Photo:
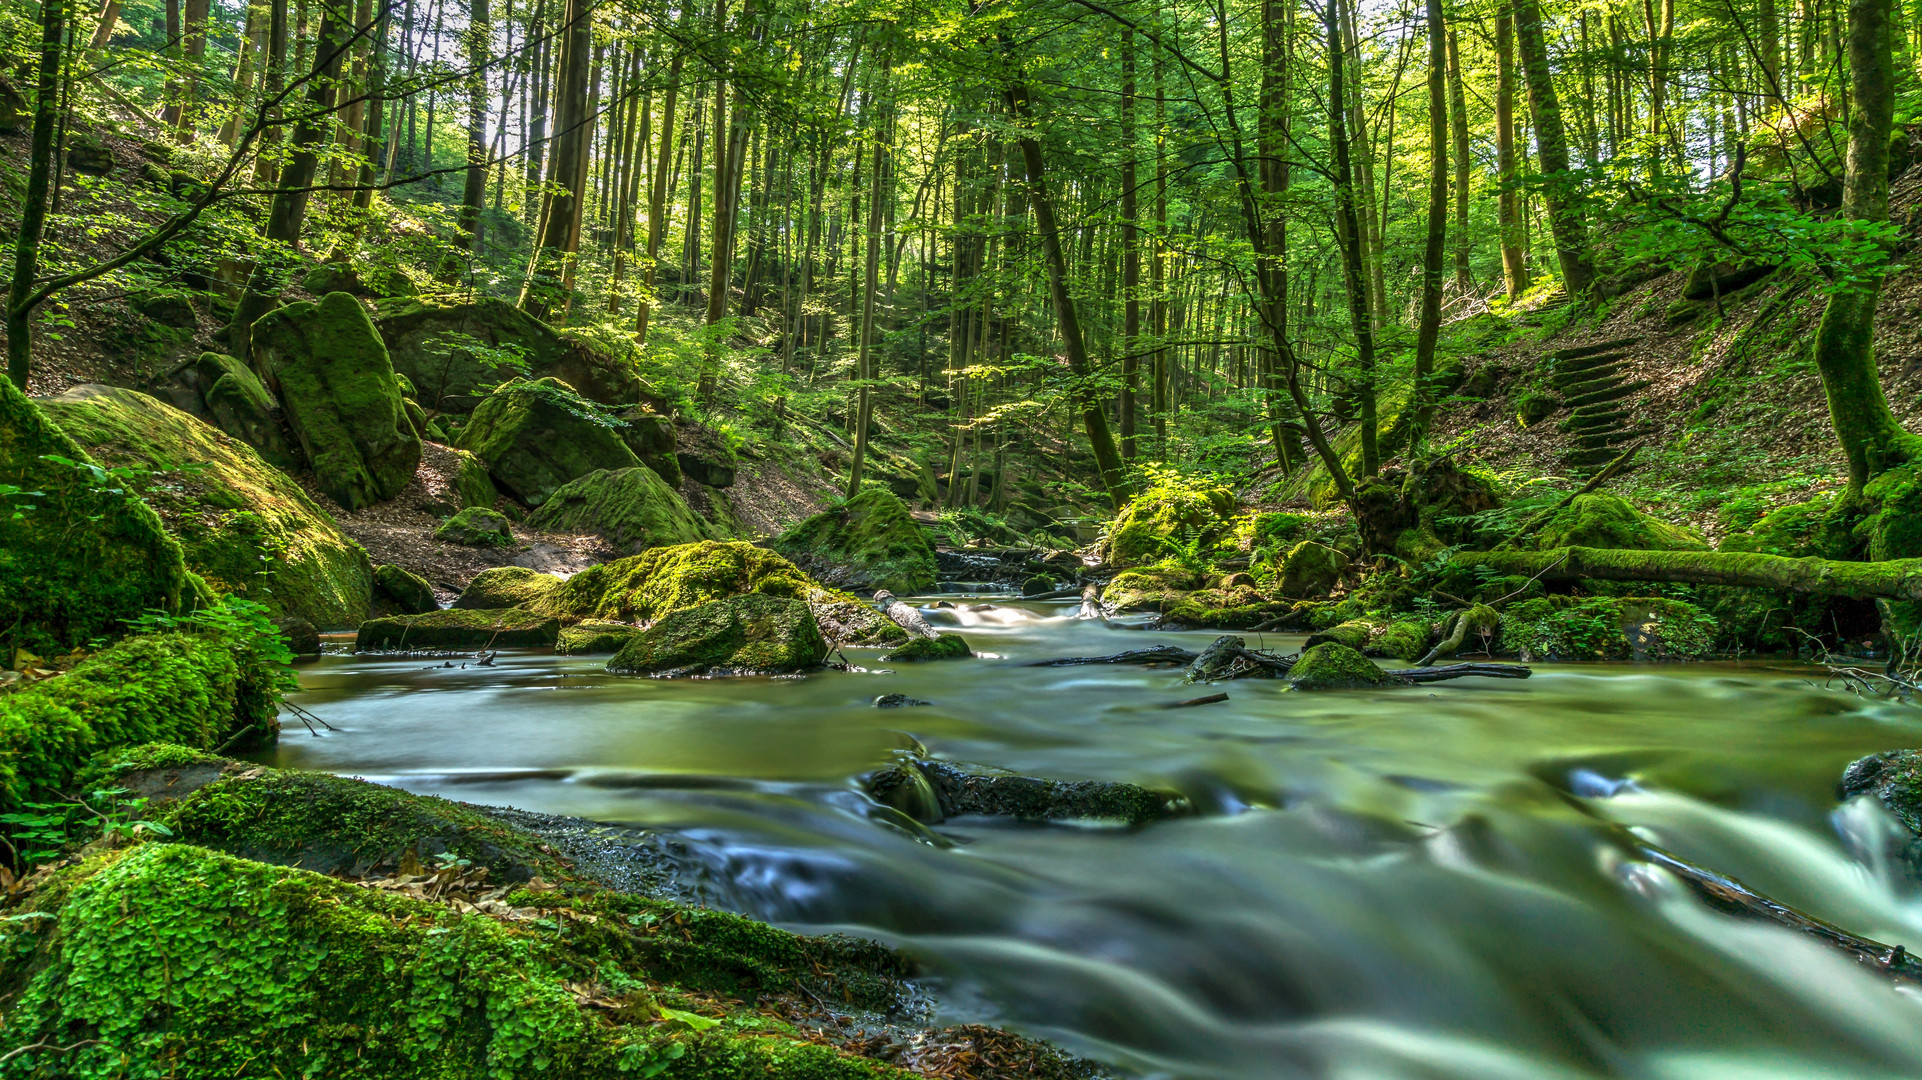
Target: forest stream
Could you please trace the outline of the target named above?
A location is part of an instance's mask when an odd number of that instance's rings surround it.
[[[1806,936],[1713,913],[1666,874],[1625,858],[1607,837],[1613,824],[1829,922],[1888,943],[1922,941],[1922,898],[1882,856],[1888,820],[1862,802],[1836,807],[1836,779],[1854,757],[1915,740],[1915,711],[1824,685],[1820,670],[1779,661],[1672,664],[1538,664],[1528,681],[1467,679],[1435,686],[1313,695],[1264,679],[1227,683],[1228,702],[1168,709],[1201,693],[1171,667],[1033,668],[1032,661],[1171,643],[1199,650],[1214,634],[1131,631],[1125,621],[1076,620],[1076,605],[951,596],[958,608],[921,607],[937,628],[963,630],[984,660],[882,668],[875,653],[848,652],[855,669],[784,678],[669,680],[608,676],[602,659],[506,653],[491,667],[397,656],[329,655],[302,669],[300,703],[338,729],[311,738],[292,731],[267,755],[274,764],[356,775],[418,792],[660,830],[673,839],[681,885],[698,900],[808,933],[846,932],[898,945],[940,986],[941,1021],[1000,1023],[1144,1077],[1614,1077],[1874,1077],[1910,1075],[1922,1051],[1922,1001]],[[1057,778],[1123,780],[1182,792],[1198,814],[1133,830],[960,818],[926,829],[867,799],[853,779],[918,741],[933,755]],[[928,707],[876,709],[871,700],[887,692],[928,700]],[[1300,638],[1268,634],[1260,645],[1292,652]]]

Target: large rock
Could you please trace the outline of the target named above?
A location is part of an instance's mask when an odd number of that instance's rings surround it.
[[[627,642],[607,665],[610,672],[685,675],[709,673],[778,673],[818,667],[829,651],[805,601],[752,593],[677,610]]]
[[[1289,671],[1290,684],[1297,690],[1323,690],[1399,686],[1402,682],[1379,667],[1353,648],[1333,641],[1307,648]]]
[[[352,627],[366,616],[372,588],[372,567],[366,554],[291,478],[262,459],[252,447],[148,395],[115,387],[83,385],[40,403],[46,415],[99,458],[112,465],[162,472],[187,463],[188,468],[146,486],[144,493],[184,549],[185,563],[218,592],[237,594],[266,604],[277,613],[299,616],[325,629]]]
[[[1544,550],[1573,546],[1602,548],[1652,550],[1702,550],[1709,546],[1695,530],[1669,524],[1644,514],[1620,497],[1605,492],[1578,496],[1545,523],[1537,535],[1537,545]]]
[[[252,447],[270,464],[288,473],[299,472],[305,464],[298,448],[289,437],[278,415],[279,405],[253,371],[232,357],[206,352],[197,362],[205,374],[216,372],[204,396],[206,411],[215,426]]]
[[[931,590],[936,580],[936,566],[931,543],[904,503],[884,486],[865,486],[855,497],[797,524],[777,540],[774,547],[823,582],[862,591],[882,589],[906,594]]]
[[[1292,599],[1315,599],[1327,596],[1349,568],[1349,559],[1337,549],[1312,541],[1303,541],[1289,550],[1280,561],[1277,590],[1282,596]]]
[[[492,568],[482,571],[473,578],[451,606],[458,609],[479,610],[529,606],[551,593],[563,583],[558,576],[516,566]]]
[[[936,824],[948,817],[992,816],[1044,821],[1101,821],[1139,825],[1192,812],[1190,803],[1178,794],[1151,790],[1133,784],[1107,781],[1061,781],[1029,776],[990,766],[923,758],[901,760],[863,778],[864,787],[873,798],[927,824]]]
[[[1922,750],[1904,749],[1875,753],[1858,759],[1847,766],[1839,786],[1840,795],[1845,799],[1870,794],[1900,823],[1906,835],[1890,844],[1891,852],[1906,861],[1911,873],[1922,875]]]
[[[724,489],[733,485],[738,465],[738,457],[723,435],[711,428],[684,420],[678,427],[675,458],[685,478],[712,488]]]
[[[644,407],[636,407],[620,412],[619,417],[625,426],[618,430],[621,437],[642,462],[657,473],[670,487],[679,488],[685,477],[676,455],[678,441],[676,426],[669,418]]]
[[[635,405],[653,396],[627,361],[613,358],[558,332],[504,300],[489,298],[468,304],[441,307],[409,302],[384,305],[375,322],[397,369],[412,379],[425,406],[439,412],[467,413],[477,407],[487,388],[519,376],[558,378],[589,399],[609,406]]]
[[[1115,517],[1097,549],[1104,562],[1112,566],[1125,567],[1157,562],[1170,554],[1169,547],[1193,544],[1208,545],[1223,532],[1238,505],[1232,492],[1225,488],[1157,487],[1131,500]]]
[[[477,506],[470,506],[453,515],[435,529],[433,535],[436,540],[472,547],[506,547],[514,543],[509,522],[505,516],[494,510]]]
[[[532,605],[534,610],[571,619],[591,618],[619,622],[651,622],[683,609],[750,593],[805,601],[827,592],[781,555],[744,542],[705,542],[649,549],[641,554],[590,567],[568,579],[557,589]]]
[[[324,492],[350,511],[395,497],[412,479],[421,457],[421,443],[406,416],[389,357],[359,301],[344,293],[330,293],[319,301],[290,304],[270,312],[252,325],[251,339],[257,363],[274,384],[288,420]]]
[[[597,534],[622,553],[634,554],[651,547],[691,543],[710,538],[708,527],[654,469],[643,466],[609,471],[601,469],[566,484],[555,490],[527,519],[528,527],[551,532]]]
[[[356,651],[385,650],[432,651],[473,651],[487,649],[552,647],[558,639],[559,621],[518,608],[487,610],[444,609],[417,615],[408,615],[368,620],[360,625],[355,642]]]
[[[636,468],[642,464],[614,429],[592,420],[570,386],[551,377],[532,382],[516,380],[504,386],[481,402],[455,439],[458,447],[473,452],[484,464],[498,486],[526,506],[537,507],[568,482],[598,471]]]
[[[964,639],[959,634],[939,633],[933,637],[913,637],[903,646],[884,656],[884,661],[893,663],[967,658],[974,655]]]
[[[52,455],[91,465],[90,454],[9,381],[0,377],[0,655],[11,659],[13,646],[39,653],[64,651],[119,632],[126,621],[150,609],[175,611],[194,593],[180,543],[170,536],[152,508],[121,485],[97,484],[86,470],[47,460]]]
[[[387,564],[375,568],[375,583],[379,590],[397,605],[401,613],[410,615],[421,614],[437,610],[439,606],[432,587],[425,579],[397,565]]]
[[[1101,594],[1102,603],[1117,611],[1149,610],[1164,611],[1178,604],[1191,592],[1202,587],[1206,581],[1200,572],[1173,562],[1162,562],[1123,571],[1114,577],[1104,588]]]

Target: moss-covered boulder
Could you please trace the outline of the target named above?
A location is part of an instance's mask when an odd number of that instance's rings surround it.
[[[643,406],[622,411],[619,415],[625,426],[620,429],[622,439],[644,464],[655,471],[670,487],[678,489],[683,484],[684,474],[676,457],[678,442],[676,426],[671,419]]]
[[[372,567],[365,552],[292,479],[263,460],[252,447],[148,395],[115,387],[84,385],[39,403],[44,413],[103,463],[137,471],[135,476],[112,485],[130,484],[141,491],[182,547],[187,567],[200,575],[216,591],[265,603],[277,613],[297,615],[323,628],[351,627],[365,617],[371,597]]]
[[[936,584],[936,566],[931,543],[904,503],[884,486],[868,485],[854,497],[798,523],[775,542],[776,549],[818,579],[832,585],[867,591],[881,589],[903,593],[925,592]]]
[[[289,422],[322,489],[350,512],[395,497],[412,479],[421,457],[420,440],[407,419],[388,355],[359,301],[344,293],[330,293],[319,301],[288,304],[255,321],[250,332],[256,362],[274,385]]]
[[[1193,544],[1209,544],[1227,530],[1238,505],[1233,493],[1224,487],[1158,486],[1128,502],[1111,522],[1096,551],[1106,564],[1119,567],[1137,566],[1162,560],[1170,554],[1170,548]]]
[[[685,478],[714,489],[724,489],[733,485],[738,467],[738,456],[725,437],[710,427],[684,421],[678,425],[675,459]]]
[[[709,526],[691,511],[682,497],[652,468],[640,466],[612,471],[598,470],[560,486],[526,519],[528,527],[551,532],[596,534],[623,553],[632,554],[652,547],[677,545],[709,539]]]
[[[526,568],[510,566],[492,568],[482,571],[472,579],[451,606],[456,609],[479,610],[530,606],[550,594],[563,583],[560,577]]]
[[[279,405],[252,370],[235,358],[215,353],[203,353],[194,364],[205,382],[204,405],[207,416],[216,427],[254,448],[267,463],[288,473],[297,473],[306,466],[299,449],[289,436],[278,416]]]
[[[219,634],[174,632],[128,638],[90,657],[64,674],[0,696],[0,805],[11,809],[34,793],[49,795],[67,792],[75,775],[95,752],[160,740],[202,748],[270,743],[276,736],[281,669],[246,643]]]
[[[1387,632],[1387,624],[1381,619],[1369,617],[1359,617],[1345,620],[1326,627],[1309,636],[1304,646],[1310,648],[1326,642],[1334,642],[1358,652],[1366,653],[1377,648],[1377,639]]]
[[[151,609],[177,611],[194,593],[180,543],[170,536],[154,510],[121,484],[96,479],[89,454],[7,379],[0,378],[0,650],[10,657],[15,646],[39,653],[64,651],[119,632],[126,622]],[[48,460],[51,455],[75,462],[72,466]]]
[[[912,662],[966,658],[975,655],[960,634],[939,633],[934,637],[914,637],[903,646],[882,657],[887,662]]]
[[[445,306],[408,302],[383,304],[374,322],[398,370],[408,376],[419,390],[421,404],[440,412],[466,413],[474,410],[489,388],[523,374],[532,378],[552,377],[568,384],[586,398],[610,406],[634,405],[653,396],[627,360],[608,355],[545,324],[504,299],[485,298],[473,303]]]
[[[570,385],[550,377],[531,382],[518,380],[505,385],[482,401],[456,437],[458,447],[473,452],[485,465],[498,486],[526,506],[538,507],[566,483],[599,470],[618,470],[639,467],[641,462],[621,439],[611,418],[604,418],[582,403]]]
[[[518,608],[488,610],[444,609],[421,614],[380,618],[361,623],[356,638],[355,651],[446,651],[465,652],[504,648],[551,648],[558,639],[559,621],[551,616],[543,616]]]
[[[621,622],[650,622],[682,609],[751,593],[804,601],[824,590],[781,555],[743,542],[706,541],[698,543],[648,549],[644,553],[587,568],[532,606],[536,611],[573,619],[593,618]]]
[[[1858,759],[1846,767],[1839,786],[1839,793],[1844,799],[1865,795],[1874,797],[1896,820],[1907,834],[1890,845],[1896,855],[1906,862],[1912,875],[1922,876],[1922,750],[1902,749],[1875,753]]]
[[[1009,817],[1032,821],[1090,821],[1140,825],[1193,812],[1190,802],[1180,795],[1116,781],[1065,781],[1029,776],[985,765],[923,758],[900,760],[864,777],[863,786],[873,798],[923,822],[935,825],[950,817],[975,816]]]
[[[1579,496],[1548,520],[1537,533],[1536,544],[1543,550],[1572,546],[1646,550],[1702,550],[1709,546],[1695,530],[1666,523],[1642,513],[1623,499],[1606,492]]]
[[[1406,619],[1392,622],[1376,643],[1377,647],[1388,655],[1412,664],[1426,654],[1432,639],[1432,627],[1427,621],[1418,619]]]
[[[436,540],[471,547],[505,547],[514,544],[510,522],[499,511],[477,506],[470,506],[458,512],[436,527],[433,535]]]
[[[1289,671],[1288,680],[1296,690],[1329,690],[1397,686],[1403,684],[1350,646],[1330,641],[1307,648]]]
[[[555,651],[562,655],[577,655],[619,652],[631,639],[642,632],[640,628],[626,624],[591,620],[561,629]]]
[[[1714,653],[1719,631],[1717,620],[1692,603],[1660,597],[1579,597],[1554,594],[1513,603],[1502,612],[1501,639],[1505,650],[1524,657],[1561,660],[1624,659],[1686,660],[1706,658]]]
[[[425,579],[399,566],[388,564],[375,568],[375,586],[397,606],[401,613],[412,615],[438,610],[439,606],[432,587]]]
[[[609,672],[672,675],[712,673],[776,673],[803,670],[820,665],[829,650],[805,601],[756,593],[736,596],[676,610],[628,641],[608,664]]]
[[[1105,587],[1101,595],[1102,602],[1118,611],[1148,610],[1163,611],[1181,601],[1186,594],[1202,586],[1205,579],[1199,571],[1172,561],[1158,563],[1126,570],[1116,575]]]
[[[1291,548],[1278,560],[1276,590],[1284,597],[1300,600],[1326,597],[1348,571],[1351,562],[1340,550],[1312,541],[1302,541]]]
[[[1778,507],[1763,515],[1746,528],[1726,534],[1718,548],[1724,551],[1759,553],[1794,558],[1813,556],[1834,559],[1849,558],[1851,544],[1845,532],[1839,537],[1833,535],[1832,515],[1834,504],[1833,496],[1821,495],[1808,500]]]

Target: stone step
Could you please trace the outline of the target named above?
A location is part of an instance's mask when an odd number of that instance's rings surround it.
[[[1559,389],[1565,390],[1592,382],[1619,378],[1626,367],[1626,360],[1611,359],[1605,365],[1566,372],[1558,372],[1553,375],[1551,381]]]
[[[1574,396],[1565,398],[1565,406],[1573,410],[1580,410],[1597,405],[1621,400],[1650,386],[1650,380],[1636,380],[1629,382],[1619,382],[1611,386],[1601,388]]]
[[[1641,337],[1630,337],[1587,345],[1571,347],[1552,351],[1546,355],[1559,362],[1583,359],[1603,353],[1625,350],[1641,341]]]

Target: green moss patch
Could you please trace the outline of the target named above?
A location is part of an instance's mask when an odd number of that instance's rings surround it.
[[[398,650],[450,651],[474,651],[483,649],[552,647],[559,634],[559,620],[521,609],[487,610],[445,609],[422,614],[375,619],[362,623],[356,636],[355,651]]]
[[[1102,558],[1108,565],[1126,567],[1152,563],[1167,557],[1170,547],[1193,543],[1207,545],[1224,533],[1239,506],[1232,492],[1225,488],[1178,485],[1157,485],[1124,506],[1109,526],[1098,548]]]
[[[827,584],[863,590],[886,590],[907,594],[925,591],[935,585],[936,569],[932,546],[904,503],[884,486],[870,484],[849,500],[800,522],[776,541],[775,548]]]
[[[642,633],[630,639],[607,665],[613,673],[696,674],[711,672],[767,673],[803,670],[820,665],[829,651],[805,601],[756,593],[736,596],[673,611]]]
[[[599,470],[569,482],[554,491],[527,519],[528,527],[552,532],[596,534],[620,551],[631,554],[650,548],[696,542],[710,538],[710,528],[651,467],[638,466],[614,471]]]
[[[1715,619],[1694,604],[1666,598],[1545,596],[1512,604],[1502,613],[1502,649],[1525,657],[1565,660],[1624,659],[1689,660],[1713,654],[1719,629]]]
[[[514,543],[510,524],[505,516],[494,510],[478,506],[471,506],[461,510],[440,524],[433,533],[435,540],[473,547],[507,547]]]
[[[1537,545],[1542,551],[1571,546],[1598,548],[1669,551],[1707,549],[1707,544],[1695,530],[1669,524],[1644,514],[1623,499],[1607,493],[1595,493],[1577,497],[1542,526],[1536,537]]]
[[[558,576],[520,567],[497,567],[482,571],[473,578],[451,606],[456,609],[477,610],[530,606],[550,594],[563,583]]]
[[[1289,681],[1295,689],[1308,691],[1398,686],[1403,684],[1354,649],[1338,642],[1326,642],[1306,649],[1289,672]]]
[[[471,451],[481,460],[498,486],[526,506],[538,507],[566,483],[598,471],[641,467],[641,462],[621,439],[612,419],[603,420],[565,383],[549,377],[533,382],[518,380],[507,383],[483,400],[456,437],[459,448]]]
[[[934,638],[919,637],[913,638],[904,646],[886,655],[883,659],[888,662],[912,662],[966,658],[975,655],[959,634],[940,633]]]
[[[422,403],[437,411],[463,413],[472,411],[489,388],[519,375],[550,376],[577,388],[583,396],[606,405],[630,405],[652,396],[629,362],[607,355],[551,327],[502,299],[484,298],[470,304],[440,306],[413,302],[383,303],[374,322],[398,371],[407,375],[419,391]]]
[[[1304,541],[1291,547],[1279,560],[1276,588],[1281,595],[1293,599],[1313,599],[1327,596],[1347,572],[1351,562],[1342,552],[1323,544],[1312,541]]]
[[[423,578],[398,566],[388,564],[376,568],[375,581],[378,588],[397,605],[403,614],[420,614],[437,610],[439,606],[431,585]]]
[[[1119,611],[1149,610],[1164,611],[1204,584],[1203,574],[1171,560],[1158,563],[1126,570],[1116,575],[1105,587],[1101,596],[1102,602]]]
[[[618,652],[630,639],[641,633],[641,629],[627,624],[591,620],[561,629],[555,651],[563,655],[575,655]]]
[[[682,609],[730,597],[752,593],[805,601],[826,591],[779,554],[742,542],[707,541],[649,549],[641,554],[597,565],[575,575],[534,605],[535,610],[566,618],[593,618],[621,622],[650,622]]]

